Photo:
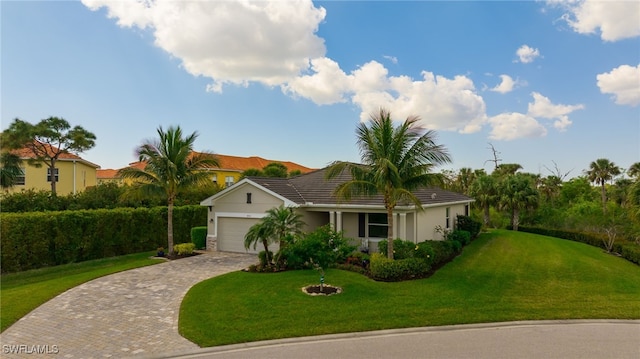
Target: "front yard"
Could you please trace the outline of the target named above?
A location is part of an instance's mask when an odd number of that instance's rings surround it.
[[[289,337],[409,327],[522,320],[565,319],[640,319],[640,267],[623,259],[604,253],[601,249],[579,243],[531,234],[498,230],[485,234],[465,248],[462,254],[430,278],[396,283],[377,282],[356,273],[337,270],[326,271],[326,283],[343,287],[344,293],[328,297],[312,297],[302,293],[301,287],[319,282],[317,271],[292,271],[269,274],[235,272],[199,283],[189,291],[182,304],[179,325],[181,334],[202,347]]]

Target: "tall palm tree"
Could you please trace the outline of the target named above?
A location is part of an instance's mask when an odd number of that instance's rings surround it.
[[[173,207],[177,194],[182,190],[191,186],[208,183],[209,179],[209,174],[201,169],[219,166],[219,161],[213,154],[193,152],[193,146],[198,134],[195,132],[185,137],[180,127],[170,126],[165,133],[162,127],[157,128],[158,139],[145,141],[136,151],[140,161],[146,163],[144,169],[130,167],[120,170],[119,174],[124,178],[134,179],[134,189],[146,194],[158,194],[166,196],[168,208],[168,221],[167,225],[168,237],[168,254],[173,255]]]
[[[333,178],[347,170],[353,178],[337,186],[335,192],[336,197],[348,200],[353,196],[369,196],[381,193],[387,214],[388,231],[387,236],[388,248],[387,253],[389,258],[393,260],[393,211],[398,203],[412,202],[418,209],[422,209],[421,203],[412,191],[418,188],[442,183],[441,174],[430,173],[436,165],[452,162],[445,146],[435,144],[436,132],[426,131],[419,125],[419,116],[409,116],[399,127],[394,127],[390,112],[382,107],[378,112],[370,117],[370,126],[363,122],[357,128],[357,144],[360,150],[362,164],[355,164],[347,162],[335,162],[328,168],[327,179]]]
[[[519,173],[508,177],[502,181],[500,188],[500,203],[509,210],[511,211],[511,223],[513,230],[518,231],[520,214],[521,210],[526,209],[533,208],[538,205],[539,195],[533,183],[532,177],[525,174]]]
[[[496,205],[498,201],[498,190],[496,177],[484,174],[478,177],[472,184],[470,188],[470,194],[475,200],[475,204],[479,206],[483,209],[484,219],[484,225],[487,226],[490,224],[490,207]]]
[[[593,162],[591,162],[589,170],[587,170],[588,180],[601,186],[601,196],[603,209],[603,213],[606,213],[606,202],[607,198],[606,193],[606,182],[613,179],[613,177],[619,175],[621,172],[620,168],[610,161],[604,158],[600,158]]]

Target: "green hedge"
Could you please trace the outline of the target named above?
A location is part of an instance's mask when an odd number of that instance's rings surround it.
[[[153,250],[167,245],[167,207],[154,207],[152,208],[125,208],[90,210],[47,212],[9,213],[0,213],[1,273],[20,271],[42,267],[102,258]],[[191,242],[190,232],[192,227],[206,223],[206,207],[198,206],[174,207],[174,244]]]
[[[398,281],[425,277],[431,268],[427,260],[420,258],[408,258],[395,260],[386,258],[382,253],[375,253],[371,255],[370,270],[371,277],[377,280],[386,281]]]
[[[564,230],[542,228],[538,227],[525,227],[519,226],[518,230],[524,232],[533,233],[553,237],[575,241],[606,249],[603,240],[603,236],[595,233],[587,233]],[[640,246],[632,242],[623,240],[615,242],[612,250],[633,263],[640,264]]]
[[[196,249],[206,249],[207,226],[196,226],[198,227],[193,227],[191,230],[191,242],[195,245]]]

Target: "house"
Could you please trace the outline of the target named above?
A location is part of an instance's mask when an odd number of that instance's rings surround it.
[[[215,154],[221,165],[217,168],[212,168],[202,169],[211,173],[211,180],[222,187],[228,187],[239,181],[243,172],[249,169],[263,169],[266,165],[276,162],[281,163],[287,168],[289,172],[294,171],[298,171],[302,173],[307,173],[313,170],[293,162],[285,161],[270,160],[255,156],[249,157],[244,157]],[[118,170],[109,169],[98,171],[98,183],[114,182],[120,184],[124,182],[118,175]],[[133,162],[128,166],[135,166],[140,168],[144,168],[144,162]]]
[[[97,184],[97,172],[100,166],[84,159],[73,153],[61,153],[56,162],[56,167],[54,170],[54,179],[56,182],[56,194],[61,195],[74,194],[85,190]],[[7,189],[8,193],[13,193],[31,189],[36,190],[51,190],[51,178],[50,168],[41,162],[39,167],[29,163],[27,160],[35,158],[33,153],[27,148],[10,151],[19,157],[21,161],[20,165],[23,175],[17,178],[16,184],[12,187]],[[53,154],[53,149],[48,150]]]
[[[356,244],[373,251],[377,251],[377,242],[387,238],[388,223],[382,196],[354,198],[349,201],[339,200],[333,195],[334,189],[340,184],[350,179],[349,174],[345,173],[330,180],[325,179],[326,168],[290,178],[276,178],[248,177],[202,201],[201,205],[208,207],[208,226],[207,249],[212,250],[236,252],[245,252],[244,237],[250,227],[261,219],[270,208],[282,205],[295,208],[306,224],[305,230],[310,231],[330,223],[337,231],[344,231],[345,237],[357,240]],[[473,199],[464,195],[436,188],[425,188],[413,192],[421,201],[424,211],[420,211],[412,204],[398,205],[394,211],[394,237],[417,242],[443,239],[442,229],[452,229],[457,215],[468,215],[470,205]],[[259,246],[256,250],[248,249],[252,253],[259,251]],[[277,251],[277,243],[272,249]]]

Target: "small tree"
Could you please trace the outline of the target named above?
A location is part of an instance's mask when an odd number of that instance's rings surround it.
[[[56,196],[56,187],[55,174],[56,164],[61,155],[70,152],[83,152],[94,147],[96,136],[92,133],[79,126],[72,127],[65,119],[56,117],[50,117],[41,121],[35,125],[16,118],[2,135],[3,147],[11,149],[18,149],[27,148],[32,157],[28,160],[30,164],[37,167],[45,165],[49,168],[49,179],[51,183],[51,193]]]

